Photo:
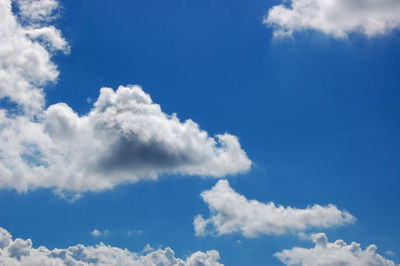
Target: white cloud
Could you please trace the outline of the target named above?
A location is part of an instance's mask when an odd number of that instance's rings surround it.
[[[152,248],[150,244],[146,244],[142,251],[142,253],[146,253],[150,252],[154,250],[153,246]]]
[[[33,121],[25,116],[8,117],[4,111],[0,109],[0,187],[8,187],[23,191],[40,187],[45,187],[76,192],[91,191],[108,189],[125,182],[134,182],[145,179],[156,179],[159,174],[175,174],[220,177],[247,171],[251,165],[237,138],[227,133],[212,138],[192,120],[180,121],[175,114],[169,115],[163,113],[159,105],[152,102],[151,98],[139,86],[121,87],[116,92],[109,88],[102,88],[100,94],[91,111],[86,115],[80,116],[64,103],[52,105],[38,116],[39,120]]]
[[[58,76],[58,72],[56,67],[51,61],[52,51],[57,50],[62,50],[66,52],[68,48],[67,42],[61,37],[61,32],[54,27],[45,25],[38,17],[38,23],[28,23],[26,27],[18,23],[17,17],[13,14],[10,0],[0,0],[0,98],[8,97],[13,101],[23,106],[26,112],[36,112],[42,108],[44,104],[44,94],[41,86],[45,85],[49,82],[55,82]],[[43,4],[38,5],[35,12],[25,12],[32,15],[36,13],[47,14],[47,13],[48,5],[42,3],[47,1],[37,1]],[[33,6],[36,1],[19,1],[22,2],[30,2]]]
[[[48,21],[53,19],[53,15],[55,10],[59,9],[59,3],[55,0],[16,0],[19,10],[19,16],[25,21],[29,23],[39,23],[43,21]]]
[[[395,255],[393,251],[389,250],[386,250],[385,253],[389,256],[394,256]]]
[[[400,26],[400,1],[396,0],[298,0],[290,0],[287,6],[283,4],[272,7],[269,11],[264,23],[274,28],[274,36],[278,37],[291,35],[295,31],[300,31],[309,29],[321,31],[326,34],[341,38],[347,37],[349,33],[362,33],[369,37],[377,36],[387,33]]]
[[[13,188],[21,192],[41,187],[54,189],[61,195],[67,195],[76,198],[80,192],[109,189],[121,183],[134,182],[145,179],[153,180],[162,174],[175,174],[220,177],[245,172],[251,167],[251,163],[236,137],[227,133],[211,137],[190,119],[182,122],[177,118],[176,114],[168,115],[138,86],[119,87],[117,91],[107,88],[102,88],[93,108],[88,114],[80,116],[64,103],[53,104],[44,110],[44,92],[40,87],[57,80],[58,72],[51,60],[52,50],[68,51],[68,47],[59,30],[46,24],[52,18],[54,10],[58,8],[57,0],[18,0],[20,21],[12,12],[10,0],[0,0],[0,91],[0,99],[6,97],[23,107],[20,113],[10,114],[4,109],[0,109],[0,188]],[[18,22],[25,21],[24,27]]]
[[[0,227],[0,265],[31,266],[80,266],[99,265],[138,266],[154,266],[158,265],[169,266],[218,266],[223,265],[218,262],[220,258],[218,252],[214,250],[203,252],[199,251],[192,254],[184,260],[175,257],[174,251],[170,248],[161,249],[142,255],[138,253],[131,252],[126,249],[122,249],[101,243],[95,246],[85,246],[80,244],[63,249],[56,249],[50,250],[42,246],[36,249],[32,247],[32,240],[23,240],[19,238],[13,240],[9,232]]]
[[[91,235],[94,237],[102,237],[100,236],[104,237],[108,236],[110,232],[109,230],[105,230],[101,231],[96,228],[91,232]]]
[[[261,235],[298,233],[311,228],[325,228],[343,225],[349,223],[353,223],[356,218],[346,211],[342,211],[333,205],[324,206],[316,205],[303,209],[299,209],[290,207],[276,206],[274,202],[264,203],[254,200],[249,200],[234,191],[226,180],[220,180],[212,189],[201,193],[201,196],[210,209],[211,213],[211,218],[205,219],[199,215],[195,217],[194,224],[196,235],[200,236],[208,234],[212,234],[221,235],[235,233],[240,233],[247,237],[255,237]]]
[[[91,233],[91,235],[95,237],[99,237],[101,234],[101,232],[97,229],[95,228]]]
[[[325,234],[323,233],[313,235],[313,240],[315,244],[315,247],[309,249],[305,248],[296,247],[289,250],[284,250],[274,255],[286,265],[298,265],[321,266],[331,265],[332,266],[367,266],[395,266],[394,262],[386,259],[376,253],[377,249],[376,245],[370,245],[364,250],[360,249],[360,244],[353,242],[348,245],[342,240],[338,240],[334,242],[329,242]]]

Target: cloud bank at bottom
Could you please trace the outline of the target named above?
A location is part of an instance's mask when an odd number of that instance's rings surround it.
[[[151,266],[155,265],[174,266],[193,266],[197,265],[212,266],[222,266],[218,261],[220,259],[218,251],[212,250],[205,252],[198,251],[192,254],[185,259],[176,258],[174,252],[171,248],[159,249],[149,253],[143,254],[131,252],[126,249],[122,249],[101,243],[94,246],[85,246],[80,244],[63,249],[57,249],[50,250],[43,246],[37,248],[33,248],[31,239],[24,240],[19,238],[13,240],[11,234],[5,229],[0,227],[0,265],[19,266],[76,266],[102,265],[106,266],[115,265],[121,266],[128,265],[133,266],[138,265]]]
[[[277,258],[287,265],[306,265],[313,266],[334,265],[365,266],[363,265],[374,266],[393,266],[397,265],[393,261],[385,259],[380,255],[376,253],[377,249],[376,245],[370,245],[364,250],[362,250],[359,243],[353,242],[349,245],[342,240],[337,240],[334,242],[329,242],[325,234],[323,233],[313,234],[312,239],[315,244],[315,247],[308,249],[307,248],[295,247],[289,250],[284,250],[275,254]]]

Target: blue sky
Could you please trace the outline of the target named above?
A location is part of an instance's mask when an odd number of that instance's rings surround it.
[[[400,4],[396,1],[386,0],[380,5],[362,0],[353,5],[337,0],[332,10],[317,0],[310,1],[313,13],[307,14],[302,5],[305,0],[289,1],[250,1],[71,1],[15,0],[12,11],[8,9],[9,0],[0,0],[3,11],[14,15],[0,21],[6,34],[0,38],[0,57],[0,74],[2,105],[0,135],[0,226],[15,238],[32,239],[31,255],[40,246],[63,249],[79,244],[94,246],[100,242],[146,256],[170,247],[178,258],[185,260],[197,251],[217,250],[220,256],[219,263],[227,265],[276,265],[309,263],[315,241],[329,241],[320,258],[334,249],[351,265],[356,262],[378,265],[400,262],[399,166],[400,150],[399,132],[400,40]],[[353,241],[361,244],[362,252],[359,256],[332,244],[342,238],[349,246]],[[197,215],[208,221],[204,232],[195,229]],[[366,250],[371,243],[378,247],[376,253],[388,259],[380,261]],[[286,207],[276,221],[270,203]],[[19,38],[24,45],[11,45],[7,36]],[[32,57],[18,58],[33,49],[40,49]],[[204,191],[211,191],[209,201],[202,197]],[[304,253],[289,252],[295,247],[301,247]],[[20,110],[15,114],[10,110],[14,103]],[[313,266],[329,263],[312,260]],[[141,251],[149,243],[153,251]],[[254,205],[246,205],[246,199],[255,200]],[[9,45],[17,52],[7,54]],[[177,122],[168,115],[177,114]],[[99,90],[106,86],[114,91]],[[295,208],[294,217],[288,206]],[[215,134],[224,134],[221,141]],[[100,235],[91,234],[96,228]],[[10,261],[18,258],[9,254]],[[188,118],[196,124],[185,123]],[[40,106],[41,96],[46,102]]]

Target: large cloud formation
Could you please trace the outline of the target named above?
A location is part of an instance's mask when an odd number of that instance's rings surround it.
[[[99,96],[92,109],[88,114],[80,116],[64,103],[60,103],[44,108],[44,91],[37,86],[56,80],[58,73],[55,66],[50,60],[54,50],[60,49],[66,51],[67,45],[60,32],[52,26],[42,26],[46,22],[51,21],[52,10],[57,7],[57,2],[50,0],[33,1],[29,0],[18,0],[21,20],[31,22],[24,28],[12,12],[10,0],[0,0],[0,20],[2,24],[0,31],[0,97],[7,97],[22,108],[22,112],[12,113],[0,108],[0,187],[7,187],[22,191],[41,187],[57,189],[60,193],[67,191],[78,192],[104,190],[125,182],[134,182],[145,179],[155,179],[161,174],[175,174],[220,177],[245,172],[251,167],[251,163],[236,137],[227,133],[211,137],[190,119],[181,123],[176,114],[168,115],[138,86],[121,86],[115,91],[110,88],[101,88]]]
[[[286,265],[298,265],[321,266],[331,265],[333,266],[337,265],[346,266],[395,266],[396,264],[392,261],[386,259],[376,253],[377,249],[376,245],[370,245],[364,250],[360,249],[360,244],[353,242],[349,245],[342,240],[338,240],[332,243],[328,241],[327,237],[324,233],[321,233],[313,235],[313,240],[316,246],[310,249],[297,247],[289,250],[284,250],[274,255]]]
[[[358,32],[370,37],[381,35],[386,33],[400,26],[400,1],[396,0],[351,0],[353,1],[345,0],[289,0],[290,7],[283,4],[272,7],[269,11],[267,16],[264,20],[264,23],[274,28],[275,37],[291,35],[294,31],[308,30],[307,29],[317,30],[329,35],[340,38],[345,38],[350,33]]]
[[[212,189],[201,193],[202,199],[207,203],[211,213],[211,218],[205,219],[199,215],[195,217],[194,222],[195,233],[199,236],[203,236],[207,234],[216,235],[221,235],[235,233],[240,233],[247,237],[255,237],[261,235],[276,235],[302,232],[311,228],[327,228],[355,222],[355,217],[346,211],[342,211],[333,205],[324,206],[316,205],[302,209],[281,206],[277,206],[272,202],[264,203],[254,200],[248,200],[243,196],[234,191],[226,180],[220,180]]]
[[[237,138],[229,134],[217,135],[216,139],[208,136],[207,132],[200,130],[197,124],[190,120],[181,123],[175,114],[169,115],[162,112],[160,106],[152,102],[151,98],[139,86],[121,87],[116,92],[109,88],[102,88],[100,94],[91,111],[86,115],[80,116],[64,103],[50,105],[35,122],[25,116],[7,117],[5,110],[0,110],[0,159],[0,186],[14,188],[21,191],[39,187],[51,187],[73,191],[103,190],[124,182],[133,182],[143,179],[155,179],[160,173],[168,173],[219,177],[246,171],[250,168],[251,162],[241,148]]]
[[[146,254],[134,253],[127,250],[106,245],[102,243],[95,246],[85,246],[80,244],[64,249],[56,249],[50,250],[42,246],[36,249],[32,247],[32,241],[29,239],[25,240],[18,238],[14,240],[9,232],[0,227],[0,265],[17,266],[107,266],[111,265],[120,266],[154,266],[158,265],[169,266],[223,266],[218,261],[220,257],[218,251],[212,250],[205,252],[197,251],[184,260],[175,257],[174,251],[168,247],[164,249],[159,249]]]

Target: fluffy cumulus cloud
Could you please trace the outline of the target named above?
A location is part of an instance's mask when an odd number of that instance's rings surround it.
[[[57,68],[51,61],[51,56],[55,50],[61,50],[67,53],[68,49],[67,43],[63,38],[60,31],[53,26],[48,26],[42,16],[49,15],[57,5],[54,1],[35,1],[39,4],[34,11],[27,7],[31,1],[19,1],[21,9],[21,20],[26,21],[23,26],[19,22],[19,18],[12,13],[12,6],[10,0],[0,0],[0,98],[7,97],[22,106],[26,112],[36,112],[42,108],[44,104],[44,95],[42,87],[48,83],[56,81],[58,74]],[[35,16],[35,21],[29,19],[29,16]]]
[[[234,191],[226,180],[220,180],[212,189],[201,193],[201,196],[210,209],[211,213],[211,218],[205,219],[200,215],[194,218],[194,226],[196,235],[201,236],[208,234],[215,235],[221,235],[235,233],[240,233],[247,237],[255,237],[261,235],[299,233],[311,228],[325,228],[343,225],[354,222],[356,218],[346,211],[339,210],[336,206],[332,205],[325,206],[315,205],[302,209],[281,206],[277,206],[272,202],[264,203],[254,200],[248,200],[243,196]]]
[[[294,31],[298,31],[310,29],[320,31],[326,34],[341,38],[347,37],[349,33],[358,32],[370,37],[381,35],[386,33],[400,26],[400,1],[396,0],[295,0],[291,0],[286,3],[272,7],[265,18],[264,23],[274,28],[274,34],[276,37],[283,36],[290,36]]]
[[[286,265],[298,265],[321,266],[331,265],[333,266],[337,265],[346,266],[395,266],[396,264],[392,261],[386,259],[376,253],[377,247],[373,245],[368,246],[365,250],[361,249],[360,244],[353,242],[349,245],[341,239],[334,242],[328,242],[328,239],[324,233],[321,233],[313,235],[313,240],[316,246],[310,249],[297,247],[289,250],[284,250],[275,254],[276,257]]]
[[[152,102],[151,98],[139,86],[121,87],[116,91],[109,88],[103,88],[92,110],[86,115],[80,116],[64,103],[52,105],[42,112],[35,121],[25,116],[8,117],[4,110],[0,112],[0,186],[14,188],[22,191],[39,187],[48,187],[79,192],[83,191],[107,189],[124,182],[133,182],[143,179],[155,179],[160,174],[164,173],[220,177],[247,171],[252,163],[241,148],[237,137],[226,133],[212,138],[192,120],[180,121],[175,114],[169,115],[163,113],[159,105]]]
[[[197,251],[184,260],[179,258],[176,258],[174,252],[171,248],[159,249],[146,254],[130,252],[126,249],[122,249],[106,245],[102,243],[95,246],[85,246],[80,244],[64,249],[56,249],[50,250],[42,246],[36,249],[32,247],[32,243],[31,239],[25,240],[18,238],[13,240],[11,234],[4,229],[0,227],[0,265],[21,266],[79,266],[99,265],[106,266],[112,265],[119,266],[129,265],[132,266],[154,266],[158,265],[169,266],[222,266],[219,262],[220,257],[218,251],[212,250],[205,252]]]
[[[0,0],[0,98],[7,98],[23,107],[21,112],[11,113],[4,109],[0,109],[0,187],[6,187],[24,191],[40,187],[53,188],[62,193],[69,191],[78,192],[104,190],[125,182],[134,182],[144,179],[155,179],[161,174],[175,174],[219,177],[245,172],[250,168],[251,162],[241,148],[237,137],[227,133],[211,137],[192,120],[180,121],[176,114],[169,115],[163,112],[160,106],[152,101],[151,97],[138,86],[121,86],[115,91],[110,88],[103,88],[91,111],[85,115],[79,115],[65,103],[60,103],[44,108],[44,93],[40,86],[56,80],[58,73],[56,67],[51,61],[51,56],[54,50],[68,50],[67,44],[57,29],[47,24],[53,16],[53,12],[58,6],[55,0],[16,0],[19,14],[13,15],[10,0]]]

